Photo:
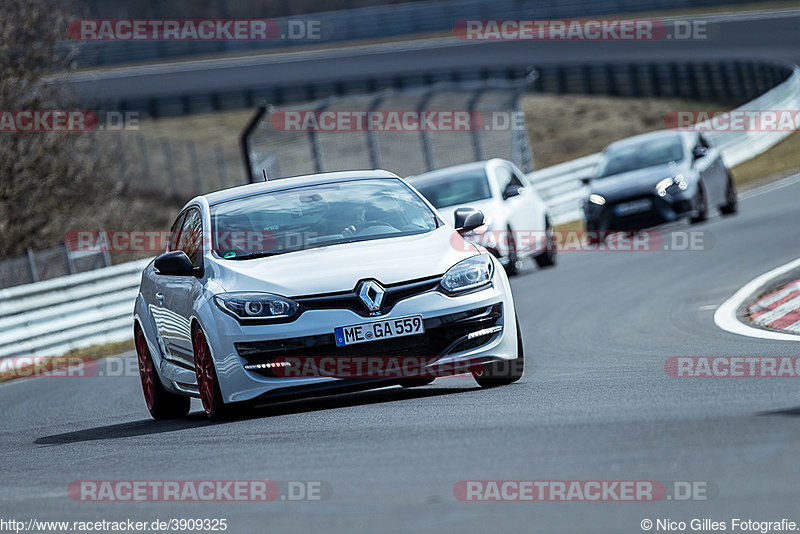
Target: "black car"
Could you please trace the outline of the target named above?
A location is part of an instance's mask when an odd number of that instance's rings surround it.
[[[716,206],[724,216],[737,212],[737,194],[730,172],[723,162],[718,149],[712,147],[701,133],[668,131],[654,132],[624,139],[611,144],[603,152],[594,176],[583,180],[589,187],[589,194],[584,203],[584,209],[588,240],[597,242],[613,231],[635,231],[687,217],[693,224],[707,219],[709,206]]]

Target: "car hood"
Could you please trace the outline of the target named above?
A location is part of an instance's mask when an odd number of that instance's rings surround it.
[[[661,180],[668,177],[674,176],[679,172],[683,172],[681,166],[674,166],[668,164],[649,167],[593,180],[590,185],[590,193],[602,195],[608,200],[623,197],[629,197],[654,193],[655,185]]]
[[[352,290],[361,279],[374,279],[385,285],[443,274],[454,264],[477,253],[477,248],[468,244],[449,226],[443,226],[424,234],[381,239],[314,248],[270,257],[247,260],[213,260],[210,277],[217,281],[226,291],[263,291],[288,296],[299,296]]]

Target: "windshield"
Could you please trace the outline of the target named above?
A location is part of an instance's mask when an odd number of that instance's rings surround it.
[[[490,198],[491,194],[487,177],[484,168],[477,168],[464,171],[449,173],[445,176],[427,179],[422,177],[411,184],[437,208],[465,204],[476,201]]]
[[[438,223],[434,214],[410,188],[397,179],[374,179],[315,185],[265,193],[222,203],[211,207],[211,218],[213,250],[226,259],[243,259],[343,243],[422,233],[435,229]]]
[[[676,162],[683,159],[683,151],[680,136],[671,136],[664,138],[650,140],[606,150],[601,161],[597,175],[600,178],[643,168],[666,164],[670,162]]]

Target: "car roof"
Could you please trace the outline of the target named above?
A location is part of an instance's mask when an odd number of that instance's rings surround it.
[[[663,138],[672,137],[680,138],[685,145],[698,134],[694,132],[682,132],[671,130],[658,130],[656,131],[650,132],[622,139],[609,144],[604,150],[615,149],[622,148],[626,146],[638,144],[644,141],[650,141]]]
[[[455,165],[431,171],[413,176],[405,177],[411,184],[424,182],[431,183],[447,180],[450,176],[466,171],[481,169],[485,169],[494,164],[505,163],[506,161],[499,158],[492,158],[492,159]]]
[[[347,181],[388,178],[400,179],[397,175],[385,170],[374,170],[341,171],[298,176],[272,180],[237,186],[203,195],[210,206],[235,199],[273,191],[318,184],[342,182]]]

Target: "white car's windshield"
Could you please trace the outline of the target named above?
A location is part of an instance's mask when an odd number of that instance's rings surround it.
[[[322,184],[266,193],[225,202],[211,207],[211,220],[214,251],[225,259],[245,259],[349,242],[369,240],[428,232],[436,228],[438,223],[435,215],[413,191],[397,179],[374,179]]]
[[[438,176],[434,178],[420,177],[412,182],[413,186],[437,208],[465,204],[490,198],[491,192],[485,170],[480,168],[463,171],[451,172],[444,176]]]
[[[603,156],[597,174],[599,178],[623,173],[638,169],[661,165],[671,162],[677,162],[683,159],[683,150],[680,138],[675,136],[626,145],[618,148],[607,149]]]

